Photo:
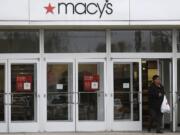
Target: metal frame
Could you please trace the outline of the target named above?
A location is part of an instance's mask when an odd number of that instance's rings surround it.
[[[175,96],[176,104],[175,102],[175,107],[177,107],[176,110],[177,108],[176,112],[176,116],[175,114],[176,118],[176,127],[177,125],[176,130],[176,131],[180,131],[180,126],[178,126],[178,119],[180,119],[180,115],[178,111],[180,108],[179,107],[180,101],[178,100],[178,96],[180,93],[180,88],[177,87],[177,91],[174,96]],[[180,61],[180,58],[178,57],[177,61]],[[180,71],[178,68],[179,71],[178,72]],[[178,67],[178,64],[177,65]]]
[[[173,106],[174,104],[173,111],[173,131],[180,131],[180,126],[179,128],[177,119],[180,117],[180,113],[178,111],[178,102],[177,95],[180,90],[180,88],[178,88],[178,83],[179,83],[177,79],[178,79],[177,75],[178,69],[179,71],[178,67],[179,68],[177,63],[178,61],[179,59],[180,61],[180,49],[178,52],[177,43],[178,45],[177,41],[177,37],[180,33],[178,32],[176,31],[178,30],[174,30],[174,40],[173,38],[174,43],[173,44],[174,48],[173,55],[174,53],[173,62],[173,74],[174,72],[173,76],[174,74],[173,91],[174,89],[173,94]]]
[[[106,111],[104,111],[104,119],[105,120],[101,121],[96,120],[98,121],[91,120],[79,121],[78,116],[79,112],[78,111],[78,65],[79,63],[84,64],[92,63],[95,64],[101,63],[103,64],[104,72],[104,77],[103,81],[104,87],[104,104],[103,102],[104,106],[104,110],[108,110],[107,109],[107,91],[106,84],[107,86],[106,77],[107,79],[106,72],[106,63],[105,59],[77,59],[76,62],[76,94],[77,92],[76,97],[76,126],[75,124],[76,128],[76,131],[105,131],[106,129],[106,125],[107,119],[106,121],[107,116]]]
[[[38,69],[39,71],[39,65],[38,60],[24,60],[10,59],[6,60],[6,59],[4,60],[0,60],[0,63],[5,65],[5,105],[5,122],[1,123],[0,124],[3,129],[0,128],[0,132],[38,132],[39,130],[39,110],[40,103],[39,102],[39,97],[38,95],[40,91],[39,90],[39,83],[40,77],[39,79],[39,74]],[[37,119],[34,121],[17,121],[19,122],[11,121],[10,117],[11,119],[11,80],[10,82],[11,76],[11,64],[36,64],[37,68],[37,89],[36,93],[37,93],[35,97],[37,102],[36,107],[37,110],[34,110],[37,116]]]
[[[10,58],[10,61],[14,59],[15,60],[22,60],[26,62],[30,60],[39,60],[39,69],[41,69],[40,73],[39,71],[39,76],[41,76],[38,81],[40,86],[43,86],[39,88],[40,93],[40,104],[39,109],[45,111],[43,107],[42,106],[44,106],[45,102],[44,96],[46,96],[45,89],[45,85],[46,83],[44,79],[45,77],[45,71],[46,63],[45,61],[53,60],[57,62],[60,62],[65,60],[70,59],[73,61],[80,59],[84,59],[85,62],[87,58],[88,59],[94,60],[99,59],[104,60],[106,63],[104,72],[106,73],[106,79],[105,77],[106,82],[109,82],[109,79],[111,75],[111,71],[112,67],[110,65],[112,64],[112,60],[119,59],[121,62],[121,60],[125,62],[129,61],[129,59],[133,60],[140,59],[140,60],[145,59],[171,59],[172,61],[173,79],[172,77],[173,95],[173,127],[173,131],[177,131],[177,114],[178,116],[176,99],[177,85],[177,61],[180,57],[180,52],[177,52],[177,30],[175,29],[172,30],[172,43],[173,51],[169,53],[111,53],[111,31],[110,29],[106,29],[106,53],[72,53],[74,54],[68,53],[60,54],[56,53],[50,54],[45,54],[44,51],[44,29],[40,29],[40,53],[30,54],[15,54],[17,53],[9,54],[1,54],[0,61],[6,65],[6,76],[8,77],[10,73],[10,69],[8,69],[7,62]],[[114,109],[110,105],[112,101],[110,96],[107,96],[107,102],[108,107],[106,107],[106,129],[104,130],[110,131],[112,128],[112,122],[111,109]],[[39,115],[39,127],[38,131],[42,132],[45,131],[46,123],[46,122],[43,115]],[[106,89],[108,90],[111,88],[111,84],[107,83],[109,84],[106,84]],[[6,89],[8,89],[9,85],[7,83],[8,81],[6,77]],[[107,90],[107,94],[109,95],[112,94],[108,91]],[[29,130],[23,129],[27,132]],[[77,67],[74,68],[77,70]],[[112,82],[112,77],[111,80]],[[41,80],[43,79],[44,81]]]
[[[111,104],[110,104],[112,112],[111,110],[111,122],[112,126],[111,129],[114,131],[141,131],[142,129],[142,80],[141,59],[112,59],[111,66],[111,81],[112,83],[114,79],[113,74],[113,67],[114,63],[124,64],[126,63],[131,65],[132,62],[136,62],[138,63],[139,71],[139,90],[138,94],[139,98],[139,121],[124,120],[120,121],[114,121],[114,118],[112,116],[114,116],[114,112],[113,109],[114,105],[113,90],[114,92],[113,83],[109,84],[111,85]]]
[[[177,89],[177,57],[178,59],[177,55],[178,57],[177,42],[177,38],[178,34],[176,30],[174,28],[173,33],[173,39],[172,37],[173,41],[172,44],[173,48],[173,52],[172,63],[172,72],[173,70],[172,74],[173,76],[172,80],[173,86],[172,84],[173,90],[173,95],[172,93],[173,97],[173,108],[172,106],[173,114],[173,132],[177,131],[177,119],[178,113],[177,104],[176,100],[177,101],[176,97],[177,99],[176,95]]]
[[[75,123],[76,119],[75,110],[76,109],[74,104],[75,104],[75,72],[75,60],[71,59],[48,59],[44,58],[43,61],[43,74],[42,72],[43,80],[43,84],[42,82],[43,89],[41,94],[43,99],[42,101],[44,102],[42,106],[44,107],[42,108],[44,113],[43,114],[43,123],[42,132],[57,132],[62,131],[67,132],[67,131],[71,132],[75,131]],[[72,121],[48,121],[47,119],[47,64],[72,64],[73,68],[72,66],[73,82],[72,83],[73,89],[73,104],[72,113],[73,117]],[[46,85],[44,85],[45,83]]]
[[[0,64],[3,65],[4,65],[5,71],[4,69],[5,74],[4,72],[5,81],[3,82],[5,82],[4,87],[4,121],[1,121],[0,124],[0,132],[8,132],[9,130],[9,118],[8,116],[9,112],[9,108],[8,110],[9,103],[8,99],[9,95],[7,91],[8,90],[8,86],[7,81],[8,83],[7,76],[8,76],[7,73],[7,61],[5,60],[0,60]]]

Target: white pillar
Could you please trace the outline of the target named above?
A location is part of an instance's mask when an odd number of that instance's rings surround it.
[[[173,109],[172,107],[173,111],[172,109],[173,113],[173,132],[175,132],[177,127],[177,105],[176,100],[177,102],[176,98],[177,86],[177,56],[176,58],[177,50],[177,34],[176,30],[173,30],[172,38],[173,40],[172,39],[173,51],[173,67],[172,65],[173,73],[172,71],[173,75],[173,79],[172,77],[173,81],[173,95],[172,93],[173,97]]]

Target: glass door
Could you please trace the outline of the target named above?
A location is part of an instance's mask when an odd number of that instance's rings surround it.
[[[9,99],[10,100],[9,111],[8,118],[9,116],[9,132],[38,132],[39,130],[39,115],[38,117],[39,111],[39,92],[40,94],[38,82],[39,74],[38,68],[39,64],[38,61],[34,60],[9,60],[8,63],[8,81],[9,91],[8,91],[10,96]]]
[[[142,99],[141,70],[141,60],[130,60],[125,59],[121,60],[112,60],[111,69],[112,67],[112,87],[111,100],[112,106],[111,110],[112,118],[111,124],[113,132],[114,131],[138,131],[142,130],[142,105],[141,103]]]
[[[162,84],[164,87],[164,89],[166,93],[166,95],[168,102],[169,103],[171,108],[173,108],[173,84],[172,67],[172,63],[171,59],[159,59],[158,62],[158,66],[159,64],[158,68],[160,69],[158,69]],[[172,131],[173,129],[173,109],[171,109],[171,111],[168,115],[166,112],[163,116],[162,125],[165,130],[167,130]]]
[[[75,79],[74,64],[74,60],[66,60],[68,59],[58,60],[49,59],[45,61],[45,69],[43,78],[45,79],[44,84],[46,84],[44,93],[44,108],[43,108],[46,115],[44,115],[44,120],[45,124],[44,131],[75,131],[75,82],[74,84]]]
[[[105,118],[106,112],[106,99],[105,95],[106,91],[106,69],[105,62],[104,60],[92,59],[86,59],[82,60],[77,60],[76,65],[76,131],[105,131],[106,127],[105,120],[106,122],[106,116]]]
[[[177,130],[180,131],[180,59],[178,59],[177,64],[177,71],[178,69],[177,74],[177,83],[178,85],[176,95],[176,103],[177,107],[176,116],[177,116],[176,119]]]
[[[172,109],[173,103],[172,104],[173,97],[172,99],[173,92],[172,83],[173,85],[172,72],[172,60],[170,59],[143,59],[142,62],[142,90],[143,94],[142,99],[142,112],[143,130],[147,130],[149,126],[149,121],[151,117],[150,118],[149,109],[149,104],[148,93],[148,89],[152,82],[152,77],[157,74],[160,76],[161,82],[164,87],[165,92],[169,103]],[[164,129],[168,130],[172,130],[172,111],[171,109],[171,113],[163,115],[162,125]]]
[[[0,132],[8,132],[8,116],[7,118],[8,114],[7,116],[8,112],[8,108],[9,104],[8,97],[9,96],[7,90],[7,67],[6,69],[7,65],[7,61],[5,61],[1,60],[0,63]]]

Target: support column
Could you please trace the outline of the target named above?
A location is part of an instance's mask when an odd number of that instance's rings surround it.
[[[173,53],[173,60],[172,58],[173,63],[172,70],[173,70],[172,75],[173,75],[172,79],[173,85],[173,95],[172,93],[173,97],[173,109],[172,107],[173,115],[173,132],[175,132],[177,127],[177,105],[176,101],[177,101],[176,97],[177,87],[177,56],[176,58],[177,54],[176,56],[177,52],[177,31],[175,30],[174,29],[172,34],[173,38],[172,36],[173,41],[172,39]]]

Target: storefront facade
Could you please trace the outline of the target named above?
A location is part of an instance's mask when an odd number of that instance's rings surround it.
[[[103,1],[99,0],[69,0],[65,1],[53,0],[40,0],[36,1],[30,0],[2,0],[0,3],[0,132],[55,132],[110,131],[141,131],[147,128],[148,121],[149,117],[148,112],[148,104],[147,91],[148,87],[151,82],[152,75],[159,74],[166,91],[167,96],[171,107],[171,113],[164,116],[163,121],[163,126],[167,129],[174,132],[180,130],[180,88],[179,84],[180,72],[180,35],[179,26],[180,22],[179,7],[180,2],[176,0],[170,2],[167,0],[150,0],[149,2],[141,0],[107,0]]]

